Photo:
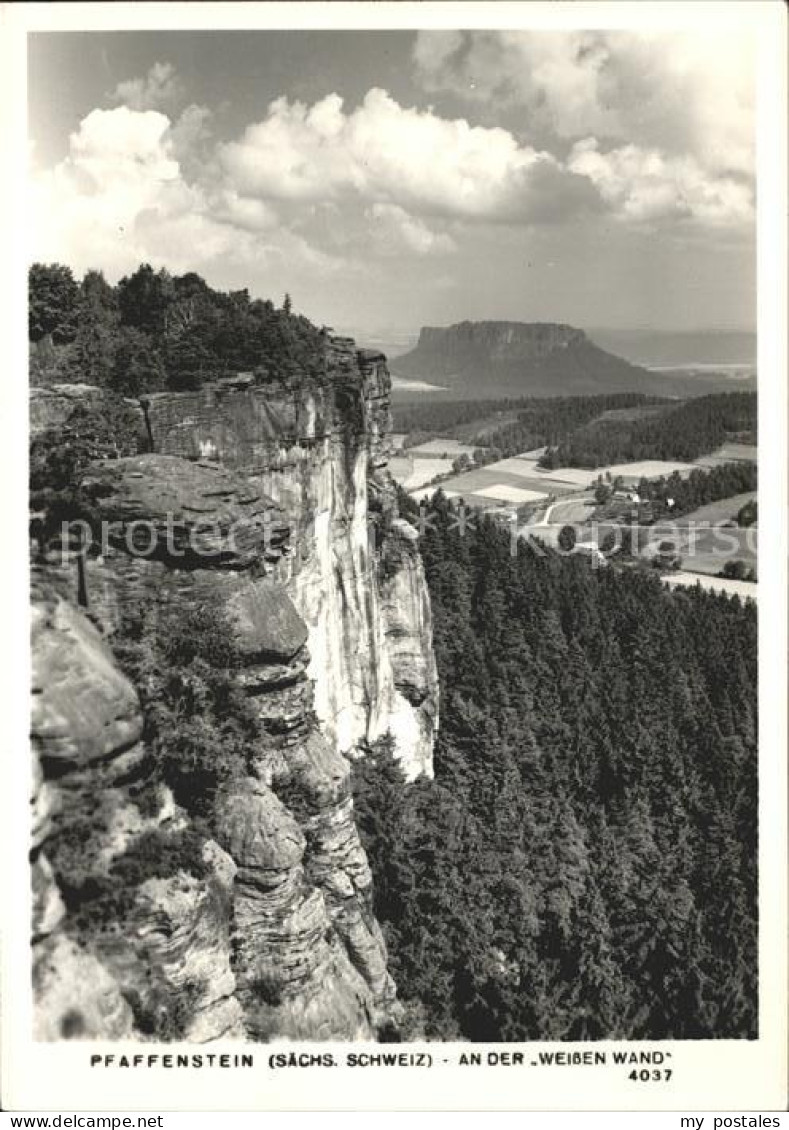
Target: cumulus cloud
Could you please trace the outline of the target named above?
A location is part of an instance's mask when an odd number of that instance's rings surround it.
[[[524,136],[540,136],[548,150],[565,152],[567,143],[577,143],[565,167],[592,182],[606,206],[622,219],[633,222],[681,217],[717,225],[749,222],[753,218],[754,120],[753,44],[744,36],[710,30],[704,33],[638,34],[624,31],[564,32],[419,32],[414,49],[416,69],[426,90],[451,92],[469,102],[506,106],[511,120],[520,119]]]
[[[752,170],[754,103],[753,46],[743,35],[709,29],[702,33],[687,31],[649,35],[623,31],[570,31],[419,32],[413,51],[417,71],[426,89],[451,91],[471,101],[492,101],[523,109],[525,129],[549,128],[560,138],[573,139],[589,136],[693,155],[706,168],[746,171]]]
[[[68,156],[54,168],[36,176],[31,184],[34,222],[31,237],[32,258],[65,261],[80,271],[98,265],[114,277],[145,261],[165,265],[177,272],[215,263],[248,265],[287,264],[325,273],[336,268],[332,257],[311,248],[300,235],[277,227],[277,215],[261,201],[242,198],[229,186],[211,179],[197,180],[186,175],[176,153],[183,140],[163,113],[122,108],[91,111],[71,137]]]
[[[219,147],[219,160],[229,181],[244,195],[303,202],[336,201],[351,197],[369,203],[395,205],[412,215],[448,217],[470,220],[539,222],[561,214],[564,200],[569,210],[594,200],[589,184],[566,168],[550,154],[520,145],[506,129],[475,127],[463,119],[447,120],[428,110],[402,107],[382,89],[371,89],[358,108],[346,113],[340,96],[332,94],[311,106],[281,98],[272,103],[265,120],[248,127],[240,139]]]
[[[63,162],[35,179],[36,223],[33,235],[35,248],[47,248],[48,254],[79,266],[90,266],[98,251],[107,269],[124,270],[149,251],[144,233],[157,226],[162,234],[181,217],[190,216],[192,227],[203,227],[201,194],[182,179],[179,163],[174,156],[168,116],[155,111],[135,111],[123,106],[112,110],[93,110],[70,137],[69,154]],[[194,249],[199,256],[202,244]]]
[[[191,104],[183,112],[170,128],[170,136],[173,146],[173,151],[180,157],[189,158],[196,152],[204,148],[205,144],[209,141],[211,134],[210,128],[211,112],[207,107]]]
[[[455,250],[455,242],[448,233],[434,231],[418,218],[410,216],[404,209],[395,204],[377,203],[365,212],[370,225],[374,246],[379,253],[386,255],[394,255],[408,253],[422,256],[447,253]]]
[[[752,215],[752,192],[748,185],[733,177],[710,176],[693,157],[669,157],[657,150],[645,150],[632,145],[601,152],[595,139],[587,139],[573,146],[568,163],[570,168],[589,179],[599,191],[604,202],[625,219],[637,221],[657,221],[665,219],[692,219],[705,224],[716,225],[748,221]]]
[[[183,87],[173,65],[169,63],[155,62],[145,77],[139,77],[119,83],[109,97],[109,101],[123,104],[132,110],[139,111],[166,109],[179,101],[183,95]]]
[[[150,105],[173,97],[178,80],[169,64],[157,64],[146,78],[118,86],[125,105],[91,111],[71,136],[67,158],[34,178],[35,220],[32,253],[39,258],[64,260],[80,270],[98,264],[116,275],[145,260],[184,270],[215,263],[258,269],[263,264],[320,275],[352,270],[372,257],[436,257],[454,252],[471,226],[556,224],[599,210],[632,225],[685,222],[722,227],[750,220],[753,196],[745,157],[723,139],[730,122],[699,147],[690,126],[683,137],[657,122],[650,98],[626,107],[620,92],[636,90],[637,51],[627,66],[620,59],[612,79],[611,49],[605,36],[579,37],[568,58],[568,35],[541,43],[527,79],[512,67],[495,72],[494,62],[525,51],[522,36],[454,33],[419,36],[416,58],[423,73],[437,87],[477,75],[473,98],[482,90],[527,104],[533,94],[537,113],[548,114],[565,144],[548,149],[524,142],[509,129],[476,125],[426,109],[402,106],[384,90],[374,88],[352,109],[335,93],[310,105],[280,97],[234,140],[218,143],[211,133],[211,115],[205,107],[190,105],[177,118]],[[691,66],[679,51],[669,64],[684,75]],[[645,125],[636,142],[627,137],[639,112]]]

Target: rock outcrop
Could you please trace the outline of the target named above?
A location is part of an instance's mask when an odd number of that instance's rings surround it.
[[[692,379],[672,378],[645,369],[601,348],[581,329],[561,323],[529,323],[502,321],[466,322],[444,327],[423,327],[415,348],[397,359],[392,365],[397,376],[435,381],[466,397],[586,395],[620,392],[636,392],[659,395],[699,395],[699,386]],[[701,392],[714,391],[706,383]]]
[[[216,1039],[220,1037],[370,1039],[398,1022],[398,1005],[373,907],[372,878],[354,821],[348,757],[390,730],[407,774],[430,773],[438,700],[429,606],[414,530],[396,516],[394,489],[386,471],[389,379],[383,358],[334,339],[327,346],[327,375],[261,389],[230,382],[193,393],[155,395],[139,406],[140,431],[154,443],[152,453],[94,462],[82,475],[92,539],[77,586],[75,561],[51,559],[35,570],[33,646],[35,677],[32,735],[37,767],[34,801],[34,972],[38,1038]],[[260,736],[242,774],[228,777],[213,801],[208,828],[164,784],[146,792],[151,763],[140,700],[110,650],[130,607],[155,617],[212,609],[229,625],[233,647],[232,683],[253,710]],[[46,426],[66,420],[81,394],[59,388],[40,391],[32,419]],[[87,610],[75,608],[77,593],[87,594]],[[124,875],[122,893],[108,878]]]
[[[407,775],[432,774],[432,749],[437,717],[437,691],[426,590],[416,557],[404,557],[403,568],[413,576],[400,595],[413,594],[414,603],[400,609],[400,617],[413,623],[412,638],[420,637],[426,679],[420,704],[402,695],[392,661],[382,610],[381,559],[385,557],[389,515],[395,513],[394,486],[387,473],[391,381],[383,355],[359,350],[348,339],[329,339],[326,379],[253,387],[217,384],[192,394],[157,394],[145,403],[145,413],[155,452],[190,459],[208,459],[245,477],[278,503],[290,522],[292,553],[281,561],[278,570],[309,630],[310,674],[315,686],[315,709],[325,731],[344,753],[391,732]],[[376,547],[373,519],[380,517],[388,524]]]
[[[183,873],[168,881],[151,879],[128,891],[128,904],[121,908],[110,897],[96,901],[92,922],[81,922],[78,908],[60,893],[47,852],[56,843],[71,883],[77,884],[79,869],[89,870],[93,882],[153,830],[174,830],[183,825],[168,796],[161,795],[155,815],[144,815],[132,798],[146,771],[142,713],[135,689],[120,671],[102,634],[86,617],[37,578],[33,590],[32,652],[33,656],[32,740],[35,763],[33,807],[33,920],[36,1038],[131,1038],[136,1035],[180,1036],[196,1042],[243,1034],[241,1010],[233,995],[227,903],[235,865],[214,843],[203,845],[207,878],[200,883]],[[180,1018],[174,1028],[162,1030],[160,1016]]]

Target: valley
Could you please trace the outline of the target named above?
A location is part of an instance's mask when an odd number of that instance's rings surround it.
[[[396,456],[389,466],[395,480],[420,504],[427,504],[438,488],[452,505],[490,514],[517,530],[517,536],[558,548],[561,531],[570,524],[580,546],[608,546],[608,559],[620,563],[624,531],[628,530],[628,559],[675,576],[717,577],[725,571],[742,575],[722,578],[736,586],[752,584],[757,564],[757,528],[736,529],[738,512],[756,497],[755,491],[728,492],[726,485],[714,487],[724,495],[684,513],[676,512],[669,498],[657,521],[653,506],[642,506],[645,485],[693,481],[704,499],[704,482],[715,470],[739,483],[738,470],[755,475],[756,445],[741,440],[753,438],[755,400],[737,409],[722,429],[711,425],[691,450],[702,449],[692,460],[652,458],[587,466],[570,465],[575,452],[593,464],[586,452],[622,451],[667,449],[682,450],[684,415],[697,424],[704,401],[689,402],[686,409],[672,401],[605,409],[585,420],[594,409],[586,409],[578,426],[543,423],[545,437],[555,442],[491,460],[499,451],[486,443],[537,435],[518,421],[529,419],[529,409],[491,411],[486,404],[477,422],[449,423],[447,431],[424,440],[421,428],[414,435],[398,433]],[[732,411],[725,397],[710,400],[710,417]],[[597,502],[600,491],[611,496],[606,508]],[[574,419],[571,397],[565,415]],[[451,421],[454,413],[448,406],[446,418]]]

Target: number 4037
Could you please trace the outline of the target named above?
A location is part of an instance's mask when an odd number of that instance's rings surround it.
[[[672,1069],[653,1069],[643,1068],[633,1070],[628,1077],[631,1081],[644,1082],[649,1082],[654,1081],[661,1082],[668,1082],[672,1075]]]

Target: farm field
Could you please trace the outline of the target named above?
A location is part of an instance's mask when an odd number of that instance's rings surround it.
[[[592,470],[568,467],[552,469],[549,473],[553,479],[564,484],[570,489],[584,489],[597,480],[598,475],[605,472],[605,468],[598,470]]]
[[[654,548],[660,540],[673,541],[676,546],[682,569],[686,572],[713,575],[719,573],[727,562],[740,560],[748,567],[757,567],[757,530],[755,526],[748,529],[703,527],[699,529],[688,530],[678,527],[672,530],[670,524],[650,529],[649,545]]]
[[[538,501],[546,497],[546,493],[506,484],[498,484],[494,486],[478,488],[475,493],[479,497],[500,501],[518,506],[530,502]]]
[[[455,459],[464,453],[471,458],[476,449],[455,439],[440,437],[409,448],[409,453],[415,457],[433,457]]]
[[[521,471],[499,469],[499,463],[473,469],[451,477],[441,484],[442,489],[456,492],[471,500],[471,496],[478,494],[481,490],[487,492],[480,498],[488,503],[495,499],[508,500],[508,493],[497,494],[494,488],[514,488],[530,492],[540,498],[546,498],[550,495],[571,493],[574,489],[572,485],[542,476],[537,477],[536,473],[530,473],[530,465],[526,463]]]
[[[689,475],[696,467],[691,464],[654,460],[646,460],[640,462],[617,464],[591,469],[564,467],[536,473],[546,476],[550,480],[567,484],[578,489],[588,488],[600,477],[622,478],[626,485],[637,485],[641,478],[654,479],[670,475],[675,471],[684,476]],[[491,469],[500,467],[505,464],[516,464],[522,457],[517,457],[491,465]]]
[[[440,484],[446,494],[463,496],[470,505],[487,506],[497,502],[516,506],[553,497],[578,494],[591,486],[602,475],[610,474],[612,478],[621,477],[627,483],[637,484],[641,477],[653,478],[670,475],[675,469],[684,475],[694,470],[691,464],[655,461],[615,465],[591,470],[568,468],[543,471],[538,468],[537,459],[541,453],[540,449],[508,458],[449,477]],[[390,467],[393,477],[412,493],[418,490],[423,498],[422,489],[436,477],[450,469],[450,461],[426,453],[437,450],[437,445],[454,443],[450,441],[435,440],[410,450],[408,455],[390,460]],[[582,521],[588,516],[586,500],[579,498],[579,505],[563,516],[563,521]],[[470,448],[456,442],[446,451],[456,458],[463,450],[470,452]]]
[[[740,509],[747,503],[757,497],[757,492],[753,491],[739,494],[709,504],[676,519],[677,524],[681,526],[696,523],[708,523],[713,524],[735,518]]]
[[[425,457],[415,458],[410,455],[402,455],[389,460],[389,470],[395,480],[406,490],[411,490],[419,488],[425,485],[438,475],[445,474],[451,470],[451,460],[434,457]]]
[[[701,456],[694,462],[700,467],[714,467],[724,463],[741,461],[756,462],[758,455],[758,448],[754,445],[731,443],[727,443],[710,454]]]
[[[537,457],[533,457],[532,452],[506,458],[486,465],[486,469],[497,472],[501,471],[514,473],[520,475],[528,475],[544,477],[548,479],[553,477],[551,473],[539,469],[537,463]]]
[[[410,458],[399,455],[391,456],[388,463],[388,468],[396,482],[402,485],[413,471],[413,462]]]
[[[634,422],[645,418],[659,416],[676,407],[676,400],[663,404],[634,406],[632,407],[608,410],[590,422],[590,426],[600,424],[619,422]]]
[[[575,496],[556,503],[551,508],[550,521],[554,523],[583,523],[587,521],[596,506],[593,496],[589,495]]]
[[[595,478],[599,473],[605,474],[610,473],[612,478],[621,477],[627,485],[637,485],[640,478],[655,479],[671,475],[675,471],[686,478],[695,468],[695,464],[668,461],[652,460],[645,460],[640,462],[612,465],[606,468],[600,468],[595,473]]]

